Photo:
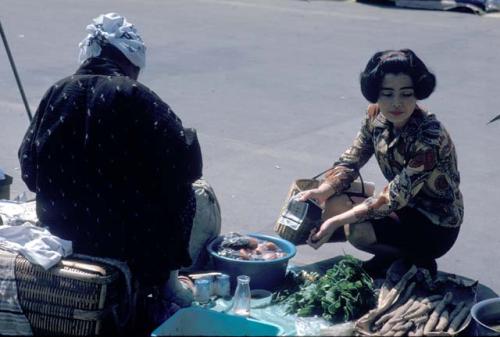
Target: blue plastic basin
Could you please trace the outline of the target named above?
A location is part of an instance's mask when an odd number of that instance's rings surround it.
[[[223,239],[222,235],[216,238],[207,246],[208,251],[214,262],[215,269],[231,276],[231,284],[234,289],[237,275],[246,275],[250,276],[250,285],[251,289],[264,289],[272,291],[277,289],[281,285],[285,278],[288,262],[296,253],[296,247],[290,242],[281,238],[262,234],[251,233],[246,235],[262,240],[270,241],[274,243],[286,253],[285,257],[267,261],[256,261],[238,260],[220,256],[215,252]]]
[[[218,312],[212,310],[196,307],[181,309],[152,332],[151,336],[275,336],[283,334],[283,329],[276,325],[269,323]]]

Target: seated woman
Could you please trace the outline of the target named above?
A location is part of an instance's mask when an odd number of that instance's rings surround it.
[[[374,254],[372,259],[364,263],[365,269],[374,276],[382,276],[386,268],[396,259],[403,258],[409,262],[428,269],[434,276],[437,271],[436,259],[448,252],[456,240],[463,220],[463,199],[459,187],[460,179],[454,145],[448,133],[435,115],[426,111],[417,104],[417,100],[425,99],[434,91],[436,78],[412,50],[405,49],[397,51],[391,50],[374,53],[360,77],[361,90],[364,97],[371,102],[361,128],[351,147],[347,149],[326,175],[323,183],[317,188],[303,192],[301,200],[314,199],[326,205],[320,229],[312,229],[307,243],[316,249],[329,241],[348,241],[358,249]],[[374,155],[388,183],[378,195],[365,198],[350,198],[344,193],[358,176],[360,169],[370,158]]]
[[[23,179],[30,190],[36,192],[37,215],[42,224],[49,227],[52,234],[72,241],[74,252],[95,256],[111,258],[126,262],[145,293],[155,290],[161,299],[172,300],[181,305],[190,305],[193,295],[179,283],[177,276],[179,268],[192,264],[188,249],[196,206],[192,184],[201,174],[201,153],[195,151],[192,157],[187,135],[180,119],[162,99],[146,86],[137,81],[140,72],[145,66],[145,44],[134,26],[115,12],[96,17],[87,28],[88,35],[80,44],[80,67],[76,72],[52,85],[43,98],[19,149],[19,156]]]

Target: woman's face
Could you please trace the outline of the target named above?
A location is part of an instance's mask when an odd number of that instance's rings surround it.
[[[386,74],[382,82],[381,88],[377,102],[381,113],[388,121],[392,122],[395,128],[402,128],[408,121],[416,107],[416,100],[412,81],[411,77],[402,73],[394,74]]]

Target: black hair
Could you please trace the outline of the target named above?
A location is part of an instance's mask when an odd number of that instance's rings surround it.
[[[101,52],[98,58],[111,59],[109,60],[115,61],[126,74],[133,77],[136,73],[138,75],[141,69],[135,65],[117,48],[108,42],[105,41],[100,43],[101,48]]]
[[[386,74],[397,74],[402,73],[411,77],[414,87],[415,97],[420,100],[429,97],[436,85],[436,76],[428,70],[426,66],[411,49],[402,49],[400,50],[388,50],[375,53],[368,62],[364,70],[360,75],[360,81],[361,91],[364,97],[372,103],[376,103],[379,97],[382,82]]]

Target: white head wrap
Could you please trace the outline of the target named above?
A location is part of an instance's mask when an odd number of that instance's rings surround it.
[[[102,49],[101,47],[104,40],[120,50],[133,64],[142,69],[145,65],[145,52],[146,48],[142,39],[138,33],[134,25],[129,23],[125,18],[115,13],[107,13],[99,16],[92,21],[94,22],[86,27],[86,31],[89,33],[85,39],[81,41],[79,45],[80,49],[79,58],[80,63],[83,63],[86,59],[99,56]]]

